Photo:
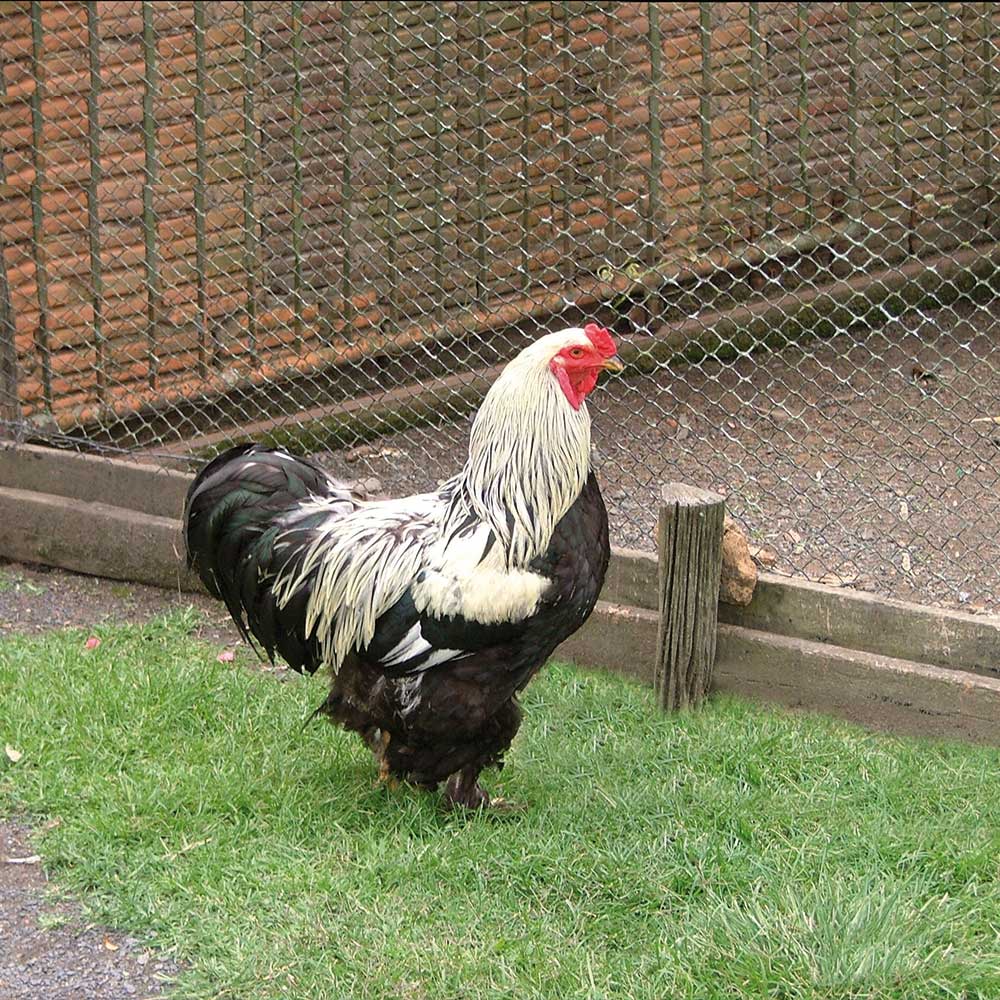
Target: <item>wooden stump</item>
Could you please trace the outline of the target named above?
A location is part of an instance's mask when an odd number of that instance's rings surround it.
[[[657,696],[664,710],[674,710],[699,704],[708,690],[715,658],[725,504],[723,498],[711,492],[672,482],[662,487],[658,526],[659,599],[659,622],[655,678]]]

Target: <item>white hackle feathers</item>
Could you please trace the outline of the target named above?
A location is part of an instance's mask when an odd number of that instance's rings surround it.
[[[485,398],[471,429],[469,456],[463,472],[463,496],[474,515],[494,529],[509,567],[524,566],[547,549],[553,529],[581,492],[588,474],[590,459],[590,417],[585,405],[575,410],[569,405],[549,367],[552,356],[567,346],[590,343],[582,329],[572,329],[540,339],[518,355],[504,370]]]
[[[531,562],[547,549],[555,526],[583,490],[590,464],[590,420],[585,406],[570,407],[549,367],[553,357],[566,347],[590,345],[585,331],[575,328],[540,338],[509,363],[487,394],[472,426],[468,459],[462,471],[437,492],[398,500],[363,503],[346,515],[333,506],[296,570],[276,580],[273,593],[283,605],[302,587],[311,584],[305,631],[318,637],[325,665],[335,670],[351,650],[363,650],[373,639],[376,621],[411,587],[416,610],[436,616],[459,615],[483,623],[520,620],[535,612],[550,581],[529,569]],[[315,500],[286,516],[276,544],[304,518],[322,512],[327,501]]]
[[[279,577],[272,588],[279,605],[285,605],[301,587],[311,584],[311,596],[307,606],[305,633],[319,638],[324,665],[336,669],[350,650],[366,646],[373,638],[377,618],[397,601],[422,568],[426,539],[434,520],[436,495],[429,494],[392,501],[373,502],[345,515],[331,512],[323,528],[318,531],[295,572]],[[322,512],[327,503],[321,499],[300,506],[282,521],[275,547],[277,551],[286,543],[283,537],[305,518]]]

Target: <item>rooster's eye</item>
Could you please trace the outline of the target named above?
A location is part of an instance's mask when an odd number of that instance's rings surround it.
[[[572,358],[582,358],[584,355],[584,349],[577,347],[572,349],[569,353]]]

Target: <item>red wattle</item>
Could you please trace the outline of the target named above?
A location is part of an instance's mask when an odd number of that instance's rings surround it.
[[[565,396],[573,409],[578,410],[582,402],[582,397],[578,394],[569,374],[563,365],[554,360],[550,364],[550,368],[555,375]]]
[[[599,370],[593,367],[571,368],[554,359],[550,364],[550,368],[555,375],[569,403],[574,410],[578,410],[588,393],[592,391],[596,384],[599,376]]]

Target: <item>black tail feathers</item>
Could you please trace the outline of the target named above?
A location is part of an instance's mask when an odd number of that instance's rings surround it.
[[[229,449],[212,460],[198,473],[187,494],[184,512],[184,530],[187,561],[213,595],[226,601],[233,612],[232,600],[239,570],[281,514],[312,497],[325,498],[336,496],[350,503],[350,493],[315,464],[278,449],[271,449],[258,444],[244,444]]]

